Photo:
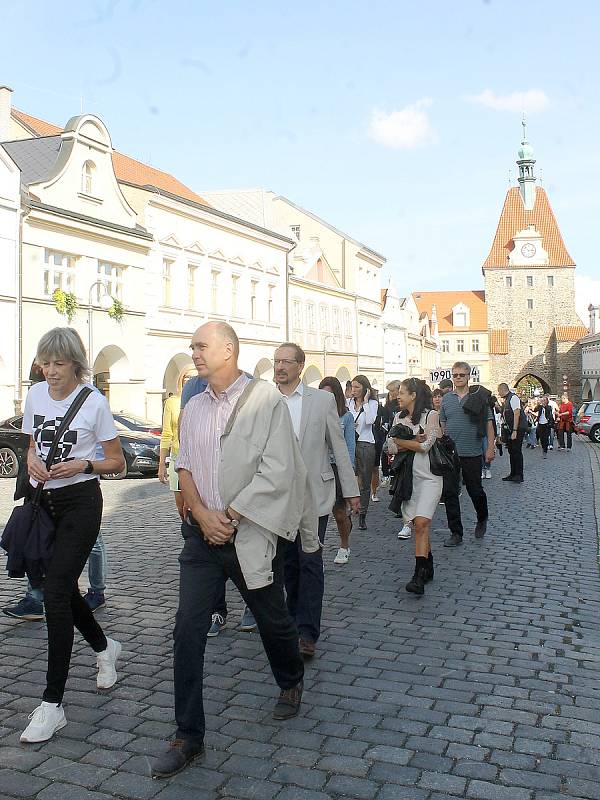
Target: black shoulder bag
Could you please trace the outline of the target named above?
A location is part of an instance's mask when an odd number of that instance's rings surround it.
[[[23,577],[27,573],[33,585],[39,585],[45,574],[45,569],[52,556],[55,531],[54,521],[40,504],[44,484],[39,482],[35,489],[21,506],[14,508],[3,532],[0,545],[8,553],[7,568],[10,577]],[[93,389],[85,386],[78,394],[70,406],[57,429],[45,462],[48,471],[54,460],[61,439],[73,419]]]

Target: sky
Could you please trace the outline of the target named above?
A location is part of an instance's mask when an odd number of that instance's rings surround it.
[[[400,291],[484,288],[481,265],[489,251],[509,181],[516,184],[516,155],[522,136],[521,115],[527,111],[528,136],[535,150],[537,179],[546,189],[568,249],[576,262],[580,314],[590,301],[600,302],[600,275],[596,237],[599,206],[600,151],[598,147],[600,65],[597,40],[600,4],[591,0],[392,0],[305,0],[296,4],[258,0],[104,0],[93,1],[0,0],[0,27],[4,39],[0,55],[0,83],[12,86],[14,106],[61,126],[82,110],[101,116],[110,131],[115,148],[174,174],[195,191],[263,186],[289,198],[387,257],[382,284],[392,278]]]

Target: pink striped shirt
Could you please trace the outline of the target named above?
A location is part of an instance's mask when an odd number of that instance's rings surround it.
[[[220,451],[220,440],[237,401],[250,378],[243,372],[236,381],[224,391],[216,395],[210,384],[205,391],[191,398],[186,404],[182,415],[179,433],[180,447],[176,462],[176,470],[184,469],[190,472],[203,504],[207,509],[221,511],[225,510],[219,491],[218,474]]]

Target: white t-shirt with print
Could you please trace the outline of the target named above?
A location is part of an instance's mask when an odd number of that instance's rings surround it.
[[[97,443],[113,440],[117,435],[115,423],[106,398],[92,386],[94,390],[89,394],[62,437],[54,461],[56,463],[77,459],[96,460]],[[67,397],[62,400],[55,400],[50,397],[48,383],[44,381],[31,386],[27,395],[23,418],[22,431],[33,436],[37,455],[45,462],[55,434],[66,412],[84,385],[80,385]],[[47,481],[43,486],[48,489],[58,488],[92,479],[98,479],[99,475],[90,475],[79,473],[72,477]],[[38,483],[31,478],[30,483],[35,487]]]

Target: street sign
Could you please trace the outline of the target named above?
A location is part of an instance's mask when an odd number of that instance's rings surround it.
[[[438,384],[443,380],[452,379],[452,368],[442,369],[441,368],[430,371],[431,384]],[[470,379],[476,383],[480,383],[480,375],[478,366],[473,366],[471,369]]]

